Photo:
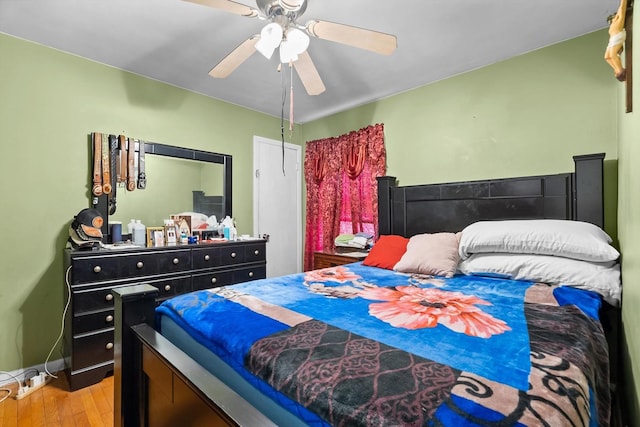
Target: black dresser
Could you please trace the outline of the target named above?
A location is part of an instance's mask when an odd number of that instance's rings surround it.
[[[158,303],[165,299],[185,292],[266,278],[266,240],[250,240],[199,245],[187,245],[171,247],[87,251],[65,250],[65,280],[68,284],[66,293],[71,292],[70,304],[65,320],[64,350],[65,370],[72,391],[97,383],[113,371],[114,337],[113,319],[114,311],[111,289],[136,283],[146,283],[157,287],[159,291]]]

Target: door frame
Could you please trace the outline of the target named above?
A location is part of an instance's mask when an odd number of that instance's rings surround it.
[[[303,252],[302,248],[303,240],[302,217],[302,147],[298,145],[285,142],[284,145],[286,149],[292,149],[295,151],[296,163],[296,189],[295,193],[296,199],[296,228],[298,237],[295,242],[296,254],[296,268],[298,272],[303,272]],[[261,236],[269,231],[263,231],[259,229],[259,182],[258,178],[259,174],[258,170],[260,165],[259,144],[266,144],[279,147],[278,148],[282,147],[282,141],[275,140],[255,135],[253,138],[253,228],[255,236]]]

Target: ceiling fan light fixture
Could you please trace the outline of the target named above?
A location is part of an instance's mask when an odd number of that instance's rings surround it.
[[[280,62],[288,64],[297,60],[298,60],[298,53],[292,43],[284,39],[280,45],[279,54],[280,52]]]
[[[309,47],[310,40],[309,36],[302,31],[298,29],[294,28],[290,28],[286,34],[286,41],[290,43],[292,47],[298,54],[303,52]]]
[[[277,23],[272,22],[264,27],[261,31],[260,38],[256,44],[255,47],[260,53],[268,59],[270,59],[274,51],[278,46],[282,40],[283,34],[283,30],[281,25]]]
[[[309,38],[305,33],[298,29],[290,28],[287,32],[285,37],[280,45],[280,59],[282,63],[288,63],[296,61],[298,59],[298,55],[306,51],[309,45]]]

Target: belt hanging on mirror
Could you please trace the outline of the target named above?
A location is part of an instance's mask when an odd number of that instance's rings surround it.
[[[119,160],[120,168],[119,166],[120,173],[118,183],[127,183],[127,138],[123,135],[119,135]]]
[[[111,191],[110,166],[109,145],[109,141],[107,135],[102,135],[102,184],[104,194],[109,194]]]
[[[101,196],[103,192],[102,185],[102,180],[101,161],[102,157],[101,154],[102,142],[101,133],[92,133],[93,153],[94,160],[93,167],[93,182],[92,193],[96,196]]]
[[[145,189],[146,187],[145,161],[145,145],[144,141],[140,140],[139,143],[138,166],[138,174],[137,189]]]
[[[127,184],[127,191],[134,191],[136,187],[135,176],[135,140],[131,138],[128,138],[128,154],[127,159],[128,157]]]
[[[116,201],[117,179],[116,174],[117,166],[117,156],[118,140],[115,135],[109,135],[110,159],[111,179],[110,177],[111,188],[111,192],[109,193],[108,202],[109,214],[112,215],[116,212]]]
[[[120,140],[122,136],[123,135],[120,135],[117,140],[112,155],[115,153],[115,171],[116,181],[115,179],[116,184],[122,182],[122,170],[121,166],[120,147]]]

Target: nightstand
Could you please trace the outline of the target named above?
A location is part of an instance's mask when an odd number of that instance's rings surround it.
[[[327,251],[323,252],[314,252],[314,269],[319,269],[333,267],[356,262],[364,260],[367,256],[362,253],[365,251]],[[346,255],[351,252],[354,255]]]

